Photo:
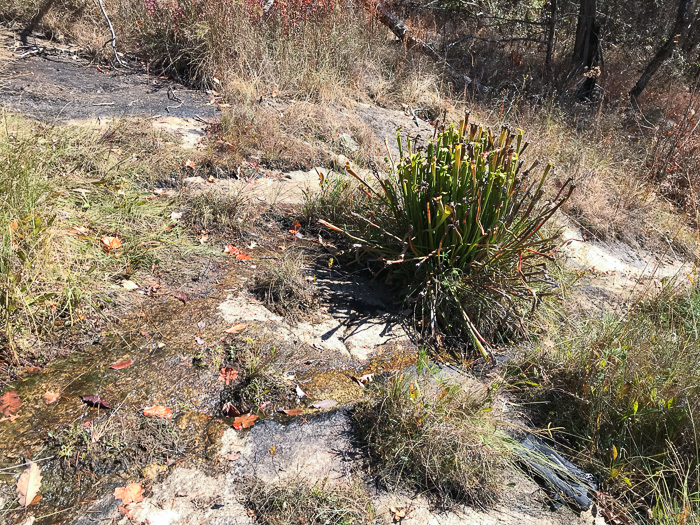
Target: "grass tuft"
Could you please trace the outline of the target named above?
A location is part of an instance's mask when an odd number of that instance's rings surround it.
[[[293,250],[286,250],[282,257],[264,265],[255,278],[254,285],[254,290],[264,301],[267,305],[280,315],[294,320],[310,312],[317,304],[317,293],[305,270],[305,257],[303,251]]]
[[[311,525],[358,525],[371,523],[374,513],[369,496],[361,486],[331,486],[325,481],[314,485],[302,482],[289,482],[281,484],[267,485],[261,483],[256,485],[249,496],[248,505],[255,513],[256,521],[264,525],[297,525],[301,523]]]
[[[367,447],[377,474],[388,485],[406,483],[421,491],[428,491],[437,497],[441,504],[456,502],[486,507],[497,502],[503,485],[502,473],[509,460],[507,437],[495,428],[494,420],[487,418],[487,398],[485,389],[469,391],[462,385],[445,382],[423,375],[413,378],[400,374],[393,377],[380,387],[371,401],[357,407],[355,418],[360,436]]]

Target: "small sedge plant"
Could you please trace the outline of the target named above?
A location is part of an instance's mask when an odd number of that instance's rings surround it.
[[[498,329],[519,324],[526,311],[534,309],[542,295],[554,286],[546,270],[550,249],[556,235],[543,234],[543,227],[574,190],[573,179],[567,180],[553,197],[548,199],[545,184],[553,166],[550,162],[538,176],[534,176],[538,161],[524,171],[521,157],[527,146],[522,131],[515,133],[505,126],[498,135],[478,124],[470,123],[468,112],[458,125],[452,124],[421,148],[415,139],[398,137],[400,159],[385,177],[375,172],[370,182],[347,167],[348,173],[360,181],[369,197],[361,208],[364,213],[350,212],[356,225],[342,228],[321,219],[322,225],[345,234],[354,241],[359,254],[390,273],[391,282],[400,287],[408,304],[414,306],[419,327],[438,344],[447,338],[458,343],[468,341],[487,359],[490,340]]]

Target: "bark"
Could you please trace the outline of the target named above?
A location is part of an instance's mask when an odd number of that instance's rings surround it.
[[[550,80],[553,76],[553,67],[552,62],[553,58],[554,42],[556,33],[557,15],[557,0],[550,0],[550,18],[548,26],[546,55],[545,62],[545,70]]]
[[[596,13],[597,9],[596,0],[581,0],[575,39],[572,61],[574,68],[579,68],[582,66],[592,67],[597,52],[597,36]]]
[[[639,79],[629,93],[632,103],[636,104],[637,99],[646,87],[648,83],[661,66],[672,54],[674,49],[688,32],[688,22],[691,0],[679,0],[677,15],[669,37],[659,49],[647,66]]]
[[[52,6],[55,0],[45,0],[41,5],[38,11],[30,21],[26,27],[21,31],[20,36],[21,42],[26,45],[27,43],[27,38],[35,29]]]

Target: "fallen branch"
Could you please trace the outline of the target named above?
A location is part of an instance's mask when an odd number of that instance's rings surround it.
[[[111,21],[108,16],[104,7],[102,0],[96,0],[108,25],[111,35],[111,43],[115,59],[117,63],[121,66],[125,67],[125,64],[121,60],[117,51],[116,42],[116,36]]]
[[[413,35],[405,24],[394,15],[381,3],[377,3],[375,11],[377,17],[380,22],[391,30],[394,35],[408,48],[415,48],[417,49],[445,67],[448,73],[455,79],[468,85],[473,85],[479,91],[486,91],[489,89],[477,81],[459,72],[429,44],[417,38]]]

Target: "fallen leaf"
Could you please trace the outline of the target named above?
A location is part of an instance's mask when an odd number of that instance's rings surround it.
[[[227,386],[238,377],[238,371],[229,367],[225,367],[220,369],[219,381],[224,381]]]
[[[153,193],[157,195],[162,195],[166,193],[165,189],[163,188],[157,188],[153,190]]]
[[[15,415],[0,418],[0,423],[1,423],[8,421],[13,421],[19,418],[19,414],[15,414]]]
[[[43,401],[44,399],[45,404],[50,405],[55,403],[59,400],[60,396],[59,392],[55,392],[47,391],[42,397]]]
[[[200,330],[205,328],[206,326],[206,322],[204,321],[199,321],[197,325]]]
[[[205,342],[204,339],[199,336],[195,336],[195,341],[196,341],[198,345],[203,346]]]
[[[209,176],[209,178],[207,179],[209,183],[214,183],[216,179],[215,178],[214,176]]]
[[[112,406],[107,402],[103,400],[97,395],[89,395],[87,396],[81,396],[81,400],[88,405],[94,407],[99,408],[103,408],[108,409]]]
[[[143,500],[143,488],[140,484],[136,483],[131,483],[124,487],[119,487],[115,488],[114,493],[114,498],[122,500],[123,504],[127,505],[134,502],[139,502]]]
[[[258,415],[253,415],[249,413],[235,418],[232,427],[237,430],[248,428],[254,425],[255,421],[258,419]]]
[[[111,369],[118,370],[126,368],[132,365],[134,361],[132,360],[134,359],[128,359],[126,360],[120,361],[112,364],[109,368]]]
[[[251,260],[251,258],[249,255],[240,253],[236,257],[236,259],[240,261],[241,260]]]
[[[197,169],[195,164],[192,160],[188,159],[184,162],[184,166],[193,170]]]
[[[31,366],[25,369],[25,373],[34,373],[39,372],[43,369],[40,367],[35,366]]]
[[[304,413],[302,409],[280,409],[279,412],[281,412],[289,416],[298,416],[303,414]]]
[[[232,453],[228,456],[225,457],[226,460],[231,461],[237,461],[241,456],[242,455],[241,452],[236,452]]]
[[[337,405],[337,401],[333,400],[322,400],[311,405],[312,408],[322,409],[325,408],[331,408]]]
[[[292,229],[289,230],[289,233],[292,234],[296,235],[299,231],[301,227],[301,224],[297,221],[295,221]]]
[[[5,416],[10,416],[20,408],[21,404],[21,400],[16,391],[12,390],[7,392],[0,397],[0,413]]]
[[[122,280],[121,282],[121,286],[125,289],[131,291],[138,289],[139,287],[136,283],[130,280]]]
[[[230,402],[226,402],[223,406],[222,408],[222,412],[224,416],[231,417],[236,417],[241,415],[240,411],[237,408],[237,407]]]
[[[119,248],[122,244],[120,239],[116,237],[106,236],[101,236],[101,240],[104,246],[103,247],[106,252],[109,253],[114,250]]]
[[[40,467],[35,463],[30,461],[29,466],[21,475],[17,483],[17,488],[16,488],[20,505],[26,507],[32,503],[39,492],[42,477]]]
[[[237,324],[224,331],[227,333],[234,334],[236,334],[240,332],[246,328],[248,326],[245,324]]]
[[[240,250],[233,245],[229,244],[224,247],[224,253],[227,253],[233,255],[238,255],[242,253]]]
[[[306,396],[306,395],[301,388],[297,385],[296,388],[296,393],[299,398],[307,397]]]
[[[125,516],[129,519],[133,519],[132,511],[122,506],[118,506],[118,509],[121,514]]]
[[[156,405],[151,407],[143,409],[143,414],[145,417],[161,419],[172,419],[172,413],[171,409],[163,406]]]
[[[187,303],[189,300],[187,296],[183,293],[181,292],[179,292],[175,294],[174,293],[174,297],[179,300],[183,302],[183,304],[187,304]]]
[[[89,234],[89,232],[88,228],[82,226],[78,226],[71,229],[66,232],[67,234],[76,235],[82,235],[84,236]]]
[[[406,516],[406,512],[404,508],[398,508],[393,506],[390,508],[390,512],[392,512],[394,521],[399,521]]]

